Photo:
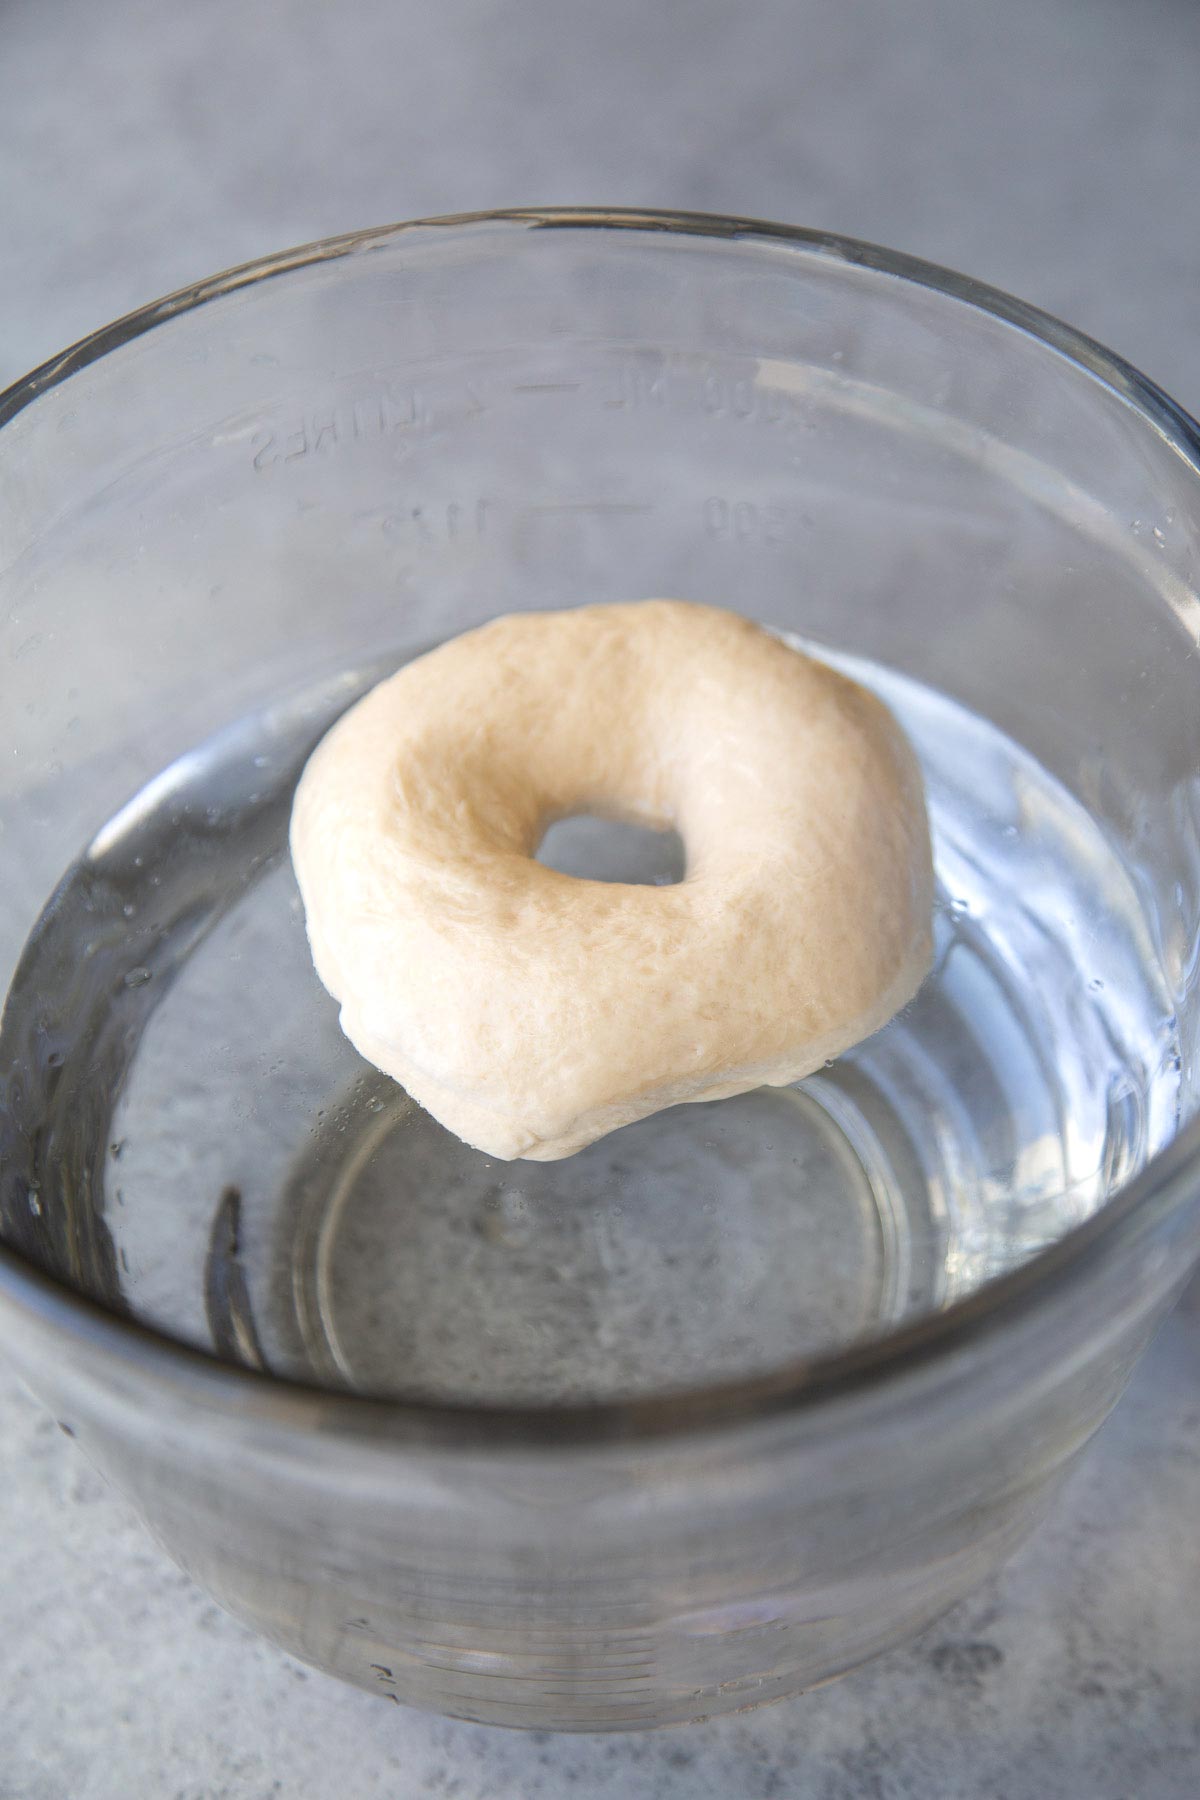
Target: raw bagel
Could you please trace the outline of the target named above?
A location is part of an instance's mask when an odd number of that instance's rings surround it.
[[[666,599],[504,617],[448,642],[381,683],[339,721],[310,758],[294,800],[290,844],[317,973],[341,1006],[341,1025],[356,1047],[461,1139],[498,1158],[557,1159],[661,1107],[796,1081],[880,1027],[913,995],[931,961],[932,860],[920,772],[911,748],[886,706],[865,689],[754,624],[723,610]],[[569,878],[533,860],[551,821],[583,812],[679,829],[687,854],[685,879],[662,888]]]

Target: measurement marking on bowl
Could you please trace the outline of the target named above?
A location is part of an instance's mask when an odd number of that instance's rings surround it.
[[[579,391],[583,384],[578,381],[542,381],[537,382],[515,383],[511,391],[518,394],[549,394]]]
[[[430,428],[433,417],[428,401],[415,389],[398,396],[395,392],[385,389],[346,400],[303,409],[286,419],[265,420],[254,428],[250,441],[253,471],[264,474],[281,463],[291,463],[364,440],[385,438]]]
[[[239,423],[236,432],[215,434],[214,443],[249,440],[252,469],[261,475],[281,465],[328,454],[360,442],[390,440],[399,443],[409,437],[480,415],[489,409],[471,384],[461,380],[448,385],[434,377],[416,384],[402,377],[395,380],[364,375],[360,378],[365,384],[357,394],[340,394],[315,402],[298,396],[293,403],[282,402],[278,413]]]
[[[356,516],[359,523],[376,526],[385,536],[402,538],[409,545],[433,545],[481,537],[485,534],[487,516],[497,503],[483,497],[471,499],[455,499],[417,502],[404,506],[393,506]]]
[[[701,503],[702,528],[707,536],[716,540],[744,544],[780,544],[800,539],[812,531],[814,522],[811,513],[793,503],[785,500],[760,502],[709,495]]]
[[[808,386],[796,387],[790,366],[743,359],[733,368],[699,352],[665,346],[645,346],[646,353],[658,356],[658,365],[650,368],[642,361],[624,362],[600,372],[604,387],[600,405],[609,410],[661,409],[771,428],[810,430],[812,423]]]

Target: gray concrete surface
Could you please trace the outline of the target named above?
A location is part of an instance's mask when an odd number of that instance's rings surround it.
[[[1025,295],[1106,340],[1200,411],[1199,7],[1182,0],[848,0],[841,7],[804,0],[692,0],[440,0],[277,0],[90,4],[88,0],[0,0],[0,383],[128,307],[227,264],[329,231],[431,212],[530,202],[613,201],[745,212],[847,231],[941,260]],[[1200,1788],[1200,1293],[1192,1289],[1045,1528],[1001,1577],[920,1641],[833,1687],[749,1717],[645,1738],[577,1740],[515,1736],[407,1714],[307,1673],[220,1614],[157,1553],[134,1519],[8,1378],[0,1382],[0,1800],[268,1800],[268,1796],[520,1800],[563,1795],[731,1800],[975,1800],[1193,1800]]]
[[[583,1738],[502,1732],[407,1712],[303,1669],[221,1613],[159,1554],[129,1509],[94,1475],[50,1420],[10,1384],[0,1392],[0,1449],[6,1474],[0,1502],[0,1794],[7,1800],[520,1800],[1042,1800],[1193,1800],[1200,1789],[1200,1592],[1196,1522],[1200,1504],[1200,1289],[1165,1326],[1128,1393],[1039,1533],[999,1577],[925,1635],[847,1679],[796,1700],[703,1726],[637,1736]]]

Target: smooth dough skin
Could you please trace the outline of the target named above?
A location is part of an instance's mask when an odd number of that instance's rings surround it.
[[[722,610],[667,599],[502,617],[413,661],[358,702],[319,744],[299,782],[290,842],[316,968],[354,1045],[461,1139],[498,1158],[558,1159],[657,1109],[798,1080],[884,1024],[915,992],[931,961],[932,867],[921,776],[911,748],[889,711],[873,694],[746,620]],[[663,888],[579,880],[532,860],[551,821],[582,812],[679,830],[687,855],[685,880]]]

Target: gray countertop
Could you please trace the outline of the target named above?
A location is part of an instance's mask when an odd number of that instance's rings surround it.
[[[742,212],[842,230],[955,265],[1058,312],[1128,356],[1194,410],[1200,409],[1200,185],[1196,180],[1200,12],[1189,0],[862,0],[840,7],[788,0],[614,0],[588,8],[550,0],[385,0],[170,3],[29,0],[4,8],[0,28],[0,384],[122,310],[222,266],[317,235],[405,216],[526,202],[610,201]],[[965,1796],[1015,1800],[1195,1800],[1200,1773],[1200,1288],[1193,1285],[1046,1524],[1001,1577],[916,1642],[826,1690],[752,1715],[645,1737],[578,1739],[500,1733],[400,1711],[306,1671],[226,1618],[160,1555],[133,1517],[8,1377],[0,1376],[0,1795],[5,1800],[260,1800],[340,1795],[505,1800],[547,1795],[898,1800]]]

